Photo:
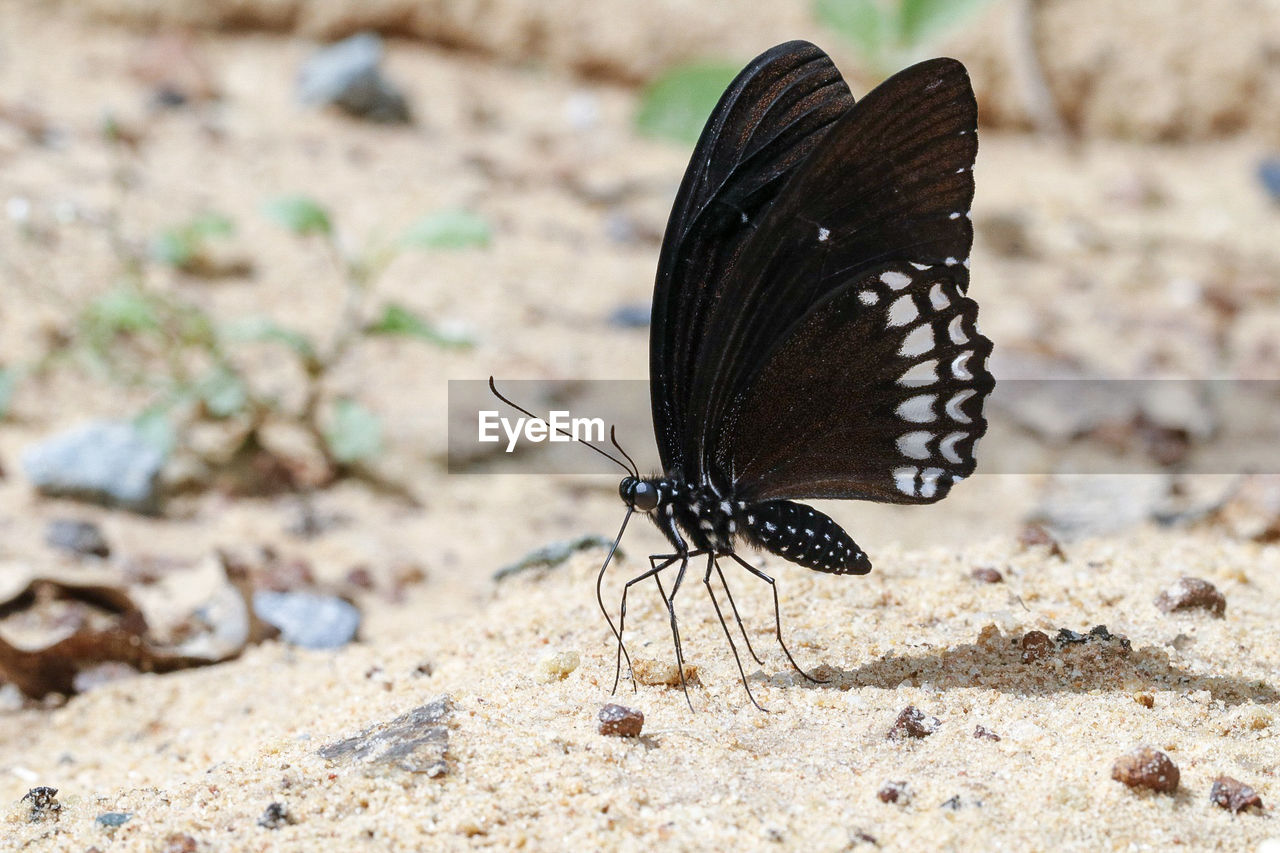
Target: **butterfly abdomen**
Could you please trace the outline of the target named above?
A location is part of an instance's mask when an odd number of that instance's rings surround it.
[[[770,552],[807,568],[835,574],[865,574],[871,570],[869,558],[834,520],[809,506],[785,500],[774,500],[751,505],[746,511],[745,535],[749,541]]]

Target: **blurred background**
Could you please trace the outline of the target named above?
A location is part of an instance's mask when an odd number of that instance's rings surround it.
[[[616,476],[494,475],[480,458],[471,473],[446,473],[448,379],[645,379],[649,296],[665,218],[702,122],[729,79],[753,56],[780,40],[805,37],[831,53],[858,97],[891,72],[930,55],[955,55],[970,68],[981,110],[972,284],[998,378],[1280,378],[1280,3],[1273,0],[838,0],[639,4],[600,0],[457,2],[286,0],[0,0],[0,578],[7,596],[5,633],[37,646],[145,610],[156,657],[128,666],[180,666],[170,652],[216,660],[277,629],[293,643],[321,645],[407,634],[471,611],[491,595],[493,573],[552,543],[532,560],[551,563],[617,529]],[[1280,492],[1273,477],[1181,475],[1229,412],[1196,406],[1134,407],[1121,417],[1096,418],[1067,401],[1046,415],[1014,423],[1051,453],[1079,442],[1150,461],[1144,476],[982,475],[931,508],[823,505],[868,549],[1020,535],[1030,548],[1148,525],[1200,525],[1215,536],[1280,540]],[[228,639],[209,605],[230,589],[244,612]],[[661,547],[656,531],[637,530],[628,546],[641,554]],[[644,422],[621,436],[628,447],[653,443]],[[291,635],[289,626],[322,624],[330,634]]]

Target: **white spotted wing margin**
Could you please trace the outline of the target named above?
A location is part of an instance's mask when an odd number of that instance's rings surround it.
[[[743,498],[749,501],[807,498],[863,499],[891,503],[932,503],[945,497],[953,485],[974,472],[976,442],[987,430],[982,408],[995,383],[986,366],[993,344],[977,331],[977,304],[965,294],[947,265],[907,263],[891,264],[845,285],[812,308],[772,352],[763,368],[731,408],[724,444],[734,449],[726,463]]]

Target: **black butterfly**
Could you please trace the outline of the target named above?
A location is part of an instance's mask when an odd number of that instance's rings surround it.
[[[828,55],[810,43],[796,41],[776,46],[753,61],[731,84],[706,124],[676,198],[662,246],[653,303],[650,348],[652,416],[664,473],[643,479],[633,467],[618,489],[629,510],[647,513],[670,542],[673,553],[650,556],[650,568],[625,586],[654,577],[668,609],[682,681],[685,668],[673,603],[691,559],[706,556],[703,578],[737,660],[738,654],[710,582],[721,558],[731,559],[774,588],[775,633],[789,661],[806,679],[783,642],[775,580],[737,555],[741,541],[812,569],[839,575],[870,572],[869,558],[834,520],[793,498],[833,498],[912,504],[937,502],[975,469],[974,447],[986,428],[981,406],[995,384],[985,365],[993,345],[976,330],[977,303],[966,297],[973,230],[969,214],[974,192],[972,169],[977,149],[975,100],[964,65],[950,58],[925,61],[890,77],[857,104]],[[626,591],[616,627],[600,600],[618,641],[620,673]],[[669,596],[658,573],[679,564]]]

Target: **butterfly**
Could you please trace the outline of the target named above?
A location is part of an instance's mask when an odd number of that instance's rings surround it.
[[[674,601],[692,561],[701,560],[702,577],[731,648],[749,698],[758,706],[711,582],[713,573],[729,592],[720,563],[730,560],[772,587],[775,636],[792,667],[809,680],[784,643],[776,581],[738,554],[743,544],[822,573],[859,576],[872,570],[868,556],[831,517],[797,500],[835,498],[918,505],[938,501],[975,469],[975,445],[986,429],[982,404],[995,385],[986,365],[993,344],[976,329],[977,304],[968,297],[977,110],[967,71],[956,59],[934,59],[903,69],[856,102],[829,56],[813,44],[793,40],[757,56],[733,81],[708,119],[676,196],[660,252],[650,325],[650,404],[663,473],[643,478],[620,446],[629,472],[618,488],[628,514],[597,578],[597,598],[618,643],[617,674],[627,653],[623,643],[628,589],[654,577],[669,616],[682,687],[689,698]],[[633,513],[647,514],[666,538],[672,551],[650,556],[648,570],[626,582],[616,625],[602,601],[601,581]],[[730,594],[728,599],[749,651],[759,663]],[[671,567],[676,573],[668,594],[660,575]]]

